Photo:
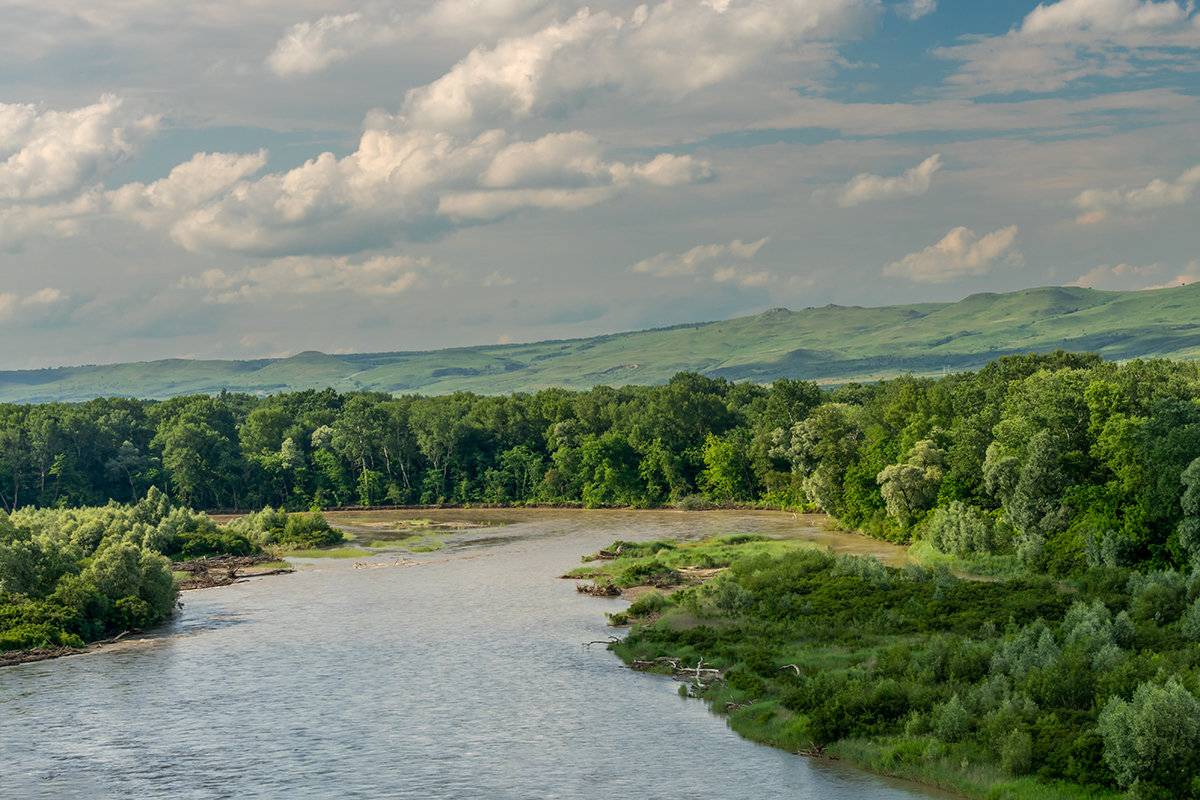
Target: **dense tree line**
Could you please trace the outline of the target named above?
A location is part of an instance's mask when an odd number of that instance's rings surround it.
[[[1002,357],[981,370],[933,379],[906,377],[825,391],[808,381],[780,380],[768,387],[682,373],[662,386],[597,387],[580,393],[559,389],[499,397],[460,393],[439,397],[305,391],[258,398],[240,394],[177,397],[160,403],[109,397],[80,404],[0,405],[0,502],[5,507],[83,505],[135,500],[155,485],[181,504],[210,508],[459,503],[582,503],[590,506],[731,503],[821,507],[852,527],[901,542],[920,535],[930,549],[980,564],[995,558],[1020,568],[1069,574],[1092,564],[1181,566],[1200,550],[1200,376],[1195,363],[1152,361],[1116,365],[1092,355],[1061,353]]]

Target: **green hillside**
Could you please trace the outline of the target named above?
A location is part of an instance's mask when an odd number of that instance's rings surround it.
[[[794,311],[775,309],[750,317],[579,339],[414,352],[331,355],[310,351],[287,358],[246,361],[169,360],[111,365],[0,372],[0,402],[68,401],[115,395],[155,398],[226,390],[265,393],[330,386],[340,391],[363,389],[402,393],[442,394],[464,389],[488,395],[553,387],[587,388],[599,384],[652,384],[666,381],[679,370],[738,380],[768,382],[778,377],[809,379],[825,383],[872,380],[905,372],[929,374],[975,368],[1002,354],[1056,350],[1094,351],[1111,360],[1153,357],[1194,358],[1200,355],[1200,283],[1187,286],[1141,292],[1105,292],[1079,288],[1049,287],[1002,294],[976,294],[956,303],[931,303],[874,308],[831,306]]]

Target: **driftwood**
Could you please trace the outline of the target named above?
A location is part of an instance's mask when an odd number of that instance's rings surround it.
[[[87,647],[80,648],[65,646],[26,649],[0,652],[0,667],[11,666],[26,663],[85,653],[94,648],[104,645],[116,643],[129,634],[131,631],[124,631],[112,637],[89,643]]]
[[[407,567],[416,565],[421,562],[410,561],[402,556],[397,558],[392,563],[378,563],[354,562],[354,569],[373,569],[400,566]]]
[[[588,642],[582,643],[582,647],[589,648],[594,644],[599,644],[610,645],[619,643],[623,640],[615,636],[611,636],[606,640],[595,640]]]
[[[581,593],[599,597],[607,597],[612,598],[621,596],[621,590],[615,586],[608,584],[586,584],[582,583],[576,585],[576,590]]]
[[[780,667],[779,670],[790,669],[794,670],[796,676],[801,675],[801,669],[795,664],[787,664]]]
[[[77,648],[65,646],[46,648],[35,648],[20,650],[0,652],[0,667],[8,666],[56,658],[63,656],[80,654],[86,652],[86,648]]]
[[[222,555],[182,562],[172,565],[174,570],[188,573],[190,577],[179,582],[179,589],[184,590],[207,588],[229,585],[249,577],[255,577],[263,575],[285,574],[295,571],[289,567],[251,572],[243,571],[256,565],[273,561],[271,557],[265,555],[245,556]]]
[[[672,677],[677,680],[689,680],[701,690],[705,689],[715,683],[722,681],[724,677],[721,670],[712,668],[703,668],[703,659],[700,659],[695,667],[686,667],[680,659],[667,657],[659,657],[651,661],[634,660],[629,664],[632,669],[640,671],[658,671],[669,667]]]
[[[825,749],[824,745],[815,743],[810,741],[810,747],[801,749],[795,752],[799,755],[810,757],[819,758],[824,754]],[[832,754],[829,758],[836,758]]]

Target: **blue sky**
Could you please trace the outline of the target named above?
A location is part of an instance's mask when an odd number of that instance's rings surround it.
[[[251,358],[317,349],[329,352],[402,350],[576,336],[751,314],[770,308],[955,300],[976,292],[1059,284],[1140,290],[1200,279],[1196,226],[1200,194],[1200,12],[1176,0],[1061,0],[1054,2],[935,0],[732,0],[574,3],[557,0],[429,0],[425,2],[200,1],[183,5],[133,0],[0,0],[0,369],[179,357]]]

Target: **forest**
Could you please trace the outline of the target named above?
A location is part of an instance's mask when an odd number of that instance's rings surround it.
[[[1200,551],[1200,369],[1194,362],[1134,361],[1119,366],[1090,354],[1059,353],[1000,357],[980,370],[935,379],[907,377],[824,390],[811,382],[782,379],[768,387],[681,372],[664,385],[485,396],[463,393],[432,397],[308,390],[262,397],[228,393],[179,397],[160,402],[105,397],[80,404],[0,405],[0,504],[10,512],[27,506],[61,508],[137,502],[153,486],[181,506],[214,510],[274,507],[292,510],[348,505],[521,504],[702,508],[717,505],[824,509],[847,527],[899,542],[918,541],[928,559],[950,556],[980,572],[1073,574],[1092,565],[1181,567]]]

